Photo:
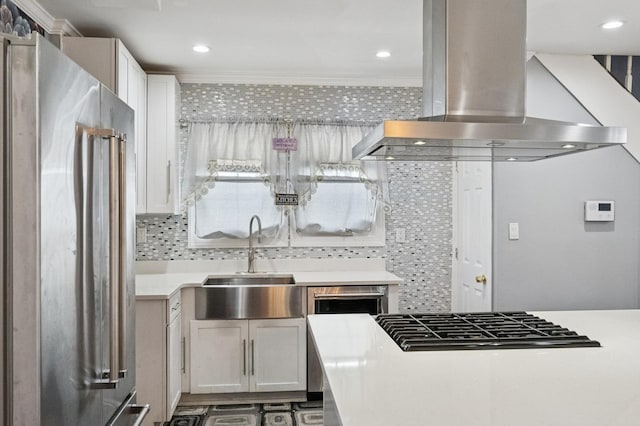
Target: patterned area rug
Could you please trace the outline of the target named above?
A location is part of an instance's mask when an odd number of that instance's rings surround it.
[[[167,423],[168,426],[289,426],[323,426],[322,401],[312,401],[297,403],[278,403],[222,405],[192,407],[188,406],[177,408],[171,422]]]

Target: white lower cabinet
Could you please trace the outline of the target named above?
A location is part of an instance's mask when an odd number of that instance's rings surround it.
[[[178,293],[169,300],[136,300],[136,376],[137,402],[151,405],[149,414],[142,425],[152,425],[158,422],[166,422],[170,420],[181,396],[182,372],[184,368],[182,331],[181,326],[182,315],[180,294]]]
[[[191,320],[190,325],[190,355],[191,393],[265,392],[306,390],[306,322],[304,318],[288,319],[248,320]]]
[[[247,359],[248,321],[231,321],[221,320],[209,321],[191,320],[191,347],[191,372],[191,393],[208,393],[247,392],[249,381]]]
[[[168,382],[167,389],[167,420],[169,420],[179,402],[181,395],[181,389],[182,373],[184,370],[183,347],[183,342],[181,330],[181,321],[182,317],[179,313],[172,320],[167,330],[167,351],[168,355],[167,368],[168,368],[167,375]]]
[[[250,357],[251,377],[249,384],[249,391],[254,392],[285,391],[306,390],[306,323],[305,318],[299,319],[275,320],[255,320],[249,321],[249,327],[250,347],[248,351]]]

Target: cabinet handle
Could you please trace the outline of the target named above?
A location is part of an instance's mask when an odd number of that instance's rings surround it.
[[[171,162],[169,159],[167,162],[166,170],[167,168],[166,173],[167,179],[166,184],[167,204],[169,203],[171,191]]]
[[[186,372],[186,365],[185,361],[186,357],[186,337],[183,337],[182,340],[182,350],[181,369],[182,373],[185,374]]]
[[[179,303],[178,301],[171,309],[172,313],[173,312],[179,309],[181,305],[180,301]]]
[[[243,376],[246,376],[246,362],[247,358],[246,347],[246,341],[247,340],[243,339]]]
[[[251,343],[251,374],[252,376],[255,375],[254,366],[254,341],[252,338]]]

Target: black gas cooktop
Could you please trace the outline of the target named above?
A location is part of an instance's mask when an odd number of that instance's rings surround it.
[[[376,321],[398,345],[404,351],[462,350],[479,349],[514,349],[568,347],[599,347],[600,343],[570,330],[525,312],[491,312],[489,313],[437,314],[415,314],[411,315],[393,314],[378,315]]]

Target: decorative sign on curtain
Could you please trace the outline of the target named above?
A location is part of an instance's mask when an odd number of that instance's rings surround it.
[[[275,196],[275,204],[278,206],[298,206],[298,195],[294,193],[295,194],[280,194],[276,193]]]
[[[296,138],[287,137],[285,138],[272,138],[272,146],[274,150],[279,151],[297,151],[298,142]]]

